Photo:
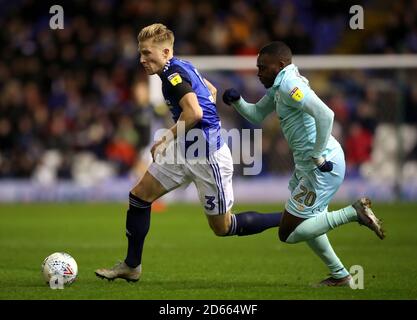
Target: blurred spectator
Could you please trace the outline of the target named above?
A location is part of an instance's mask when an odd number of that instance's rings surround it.
[[[413,124],[417,124],[417,83],[414,81],[411,85],[407,90],[405,97],[405,110],[404,119],[406,123]]]
[[[387,11],[389,13],[381,30],[375,30],[367,42],[368,45],[366,49],[368,53],[417,53],[417,0],[399,0],[401,1],[389,2],[390,6]]]
[[[355,122],[350,125],[348,134],[345,141],[344,146],[346,153],[346,159],[348,170],[354,170],[358,169],[359,165],[371,159],[372,144],[373,140],[372,135],[370,131],[364,128],[359,124],[359,123]]]
[[[150,104],[147,77],[138,65],[137,34],[142,27],[157,21],[167,24],[176,34],[175,49],[177,55],[254,55],[266,43],[273,40],[283,40],[289,44],[295,54],[329,53],[342,42],[348,9],[355,2],[345,1],[342,5],[332,0],[307,1],[269,0],[210,1],[182,0],[176,2],[160,0],[133,0],[61,1],[65,12],[65,28],[61,30],[49,30],[49,8],[53,1],[23,0],[0,4],[0,110],[0,178],[29,178],[37,171],[42,178],[53,179],[51,172],[59,178],[69,179],[81,176],[82,181],[88,180],[84,174],[91,164],[101,163],[102,176],[108,174],[127,175],[132,168],[142,172],[146,166],[152,128],[155,119],[164,117]],[[335,113],[340,138],[345,132],[348,163],[356,166],[367,159],[376,125],[376,118],[393,102],[381,97],[379,88],[369,84],[381,78],[387,80],[391,75],[356,70],[323,75],[324,87],[330,88],[322,96]],[[362,52],[387,53],[417,53],[417,0],[385,2],[392,8],[381,30],[370,30],[368,39],[362,43],[370,45]],[[293,165],[282,137],[276,136],[277,122],[268,121],[264,126],[264,174],[272,173],[285,174]],[[243,72],[236,74],[229,82],[220,84],[239,86],[247,95],[248,100],[255,100],[261,96],[257,79]],[[405,89],[405,118],[408,123],[417,124],[417,94],[416,79],[410,78]],[[222,111],[225,127],[254,127],[231,110]],[[378,2],[370,0],[366,2],[370,8]],[[83,158],[83,171],[76,162]],[[393,91],[397,90],[395,81],[391,80]],[[41,171],[46,166],[53,171]]]

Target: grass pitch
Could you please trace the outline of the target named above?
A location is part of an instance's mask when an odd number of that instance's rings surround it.
[[[199,205],[171,204],[164,213],[152,213],[151,229],[144,248],[142,280],[134,284],[121,280],[110,282],[96,278],[93,271],[97,268],[111,266],[125,257],[127,241],[124,234],[126,204],[13,204],[0,206],[0,299],[199,299],[411,299],[417,299],[417,204],[402,204],[374,205],[375,212],[383,219],[387,232],[387,238],[382,241],[366,228],[354,223],[340,227],[328,234],[336,252],[347,268],[353,265],[361,265],[364,270],[364,290],[354,290],[347,288],[314,288],[310,286],[327,276],[327,269],[304,243],[293,245],[278,242],[277,229],[270,229],[261,234],[244,237],[216,237],[211,231]],[[44,258],[55,251],[69,252],[78,262],[79,274],[76,282],[63,290],[51,290],[42,280],[40,266]],[[234,212],[254,209],[265,212],[282,210],[282,205],[252,205],[236,205]],[[334,206],[330,209],[337,209],[343,205]]]

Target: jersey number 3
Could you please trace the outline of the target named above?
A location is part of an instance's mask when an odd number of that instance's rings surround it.
[[[205,196],[206,202],[205,208],[210,211],[214,209],[215,208],[214,199],[215,201],[215,196]]]

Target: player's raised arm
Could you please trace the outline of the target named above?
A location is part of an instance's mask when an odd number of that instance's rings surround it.
[[[206,79],[204,77],[204,81],[208,88],[212,96],[214,101],[212,102],[216,103],[217,90],[215,86]]]
[[[161,52],[167,51],[167,60],[163,58],[156,72],[160,76],[162,83],[162,89],[165,99],[170,106],[173,113],[173,118],[176,123],[152,146],[151,153],[154,160],[156,159],[157,155],[163,153],[166,149],[169,143],[177,138],[178,134],[178,124],[181,123],[186,132],[194,127],[203,117],[203,110],[198,99],[197,94],[194,90],[192,84],[192,78],[188,73],[184,66],[179,66],[171,52],[172,46],[168,44],[169,49],[161,45],[159,49],[165,48]],[[141,57],[141,62],[144,66],[146,70],[150,70],[153,65],[149,62],[153,61],[148,57],[154,48],[152,47],[153,43],[149,44],[145,41],[140,43]]]
[[[151,152],[154,159],[155,159],[157,153],[161,153],[165,149],[169,142],[177,138],[178,132],[178,123],[182,121],[184,125],[185,131],[187,131],[195,126],[203,117],[203,111],[199,103],[196,95],[188,81],[183,80],[178,73],[174,73],[175,76],[171,78],[170,82],[172,86],[171,91],[172,95],[178,99],[182,111],[176,123],[169,130],[169,134],[164,135],[160,141],[159,141],[152,147]]]
[[[319,159],[326,147],[332,130],[334,115],[334,113],[313,91],[307,98],[304,104],[304,110],[314,118],[316,123],[316,139],[312,155],[313,159]]]
[[[315,120],[316,134],[316,138],[313,150],[311,156],[316,165],[318,166],[321,171],[332,171],[332,163],[326,161],[322,155],[327,145],[332,129],[334,116],[334,112],[323,102],[307,84],[300,80],[301,81],[291,81],[285,84],[282,91],[284,92],[283,97],[287,100],[288,104],[293,106],[302,110],[312,116]]]
[[[181,113],[178,119],[176,124],[170,129],[173,134],[174,140],[177,136],[177,123],[180,121],[184,121],[185,131],[188,131],[190,129],[203,118],[203,111],[200,105],[196,94],[193,89],[191,85],[191,81],[185,72],[181,69],[173,69],[167,77],[167,85],[172,97],[177,100],[179,105],[181,109]]]
[[[203,111],[198,101],[196,94],[193,92],[188,92],[180,99],[179,103],[182,109],[182,112],[178,120],[179,121],[184,121],[185,125],[185,130],[187,131],[200,121],[203,117]]]
[[[265,118],[265,117],[275,110],[275,106],[272,98],[267,95],[263,96],[256,104],[249,103],[244,100],[236,89],[231,88],[226,90],[223,95],[223,99],[224,103],[228,105],[232,105],[242,116],[252,123],[258,124],[262,122]]]

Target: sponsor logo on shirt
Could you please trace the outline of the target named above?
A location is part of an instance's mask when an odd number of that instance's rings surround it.
[[[296,101],[298,102],[302,100],[304,96],[302,92],[298,87],[295,87],[291,90],[290,94],[291,98]]]
[[[182,79],[180,75],[178,74],[180,73],[174,73],[170,75],[169,74],[168,79],[173,86],[175,86],[181,83],[182,83]]]

